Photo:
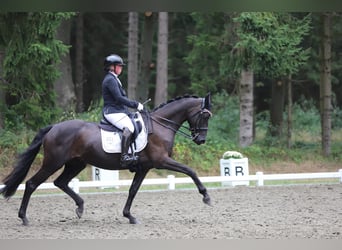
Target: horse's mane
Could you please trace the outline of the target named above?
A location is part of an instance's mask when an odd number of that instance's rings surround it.
[[[170,103],[171,103],[175,101],[177,101],[181,99],[188,98],[199,98],[198,96],[194,95],[184,94],[186,95],[176,97],[176,98],[171,99],[166,102],[161,104],[153,109],[151,112],[154,112],[159,109]]]

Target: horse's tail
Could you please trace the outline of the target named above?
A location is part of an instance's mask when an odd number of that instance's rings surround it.
[[[0,193],[6,198],[11,197],[16,191],[21,182],[24,180],[29,171],[30,167],[39,151],[43,141],[45,135],[50,131],[53,126],[51,125],[41,129],[34,138],[30,145],[26,151],[19,155],[18,160],[12,171],[4,180],[5,187],[0,189]]]

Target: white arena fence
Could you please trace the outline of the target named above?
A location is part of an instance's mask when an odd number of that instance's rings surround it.
[[[238,176],[220,176],[198,177],[204,183],[214,183],[221,182],[222,184],[231,182],[238,183],[239,181],[243,182],[250,181],[256,181],[256,186],[263,186],[265,181],[293,180],[325,179],[339,179],[339,182],[342,183],[342,168],[337,172],[304,173],[282,174],[263,174],[263,172],[258,172],[254,175]],[[111,188],[123,186],[130,186],[133,180],[94,181],[80,181],[75,177],[68,185],[77,193],[79,193],[80,188]],[[141,185],[167,185],[169,190],[174,190],[177,184],[186,184],[193,183],[193,180],[189,177],[177,177],[177,179],[174,175],[170,175],[165,178],[155,178],[145,179]],[[56,189],[57,187],[52,183],[42,183],[37,189]],[[25,190],[25,184],[20,184],[17,190]],[[0,185],[0,189],[5,186],[4,185]]]

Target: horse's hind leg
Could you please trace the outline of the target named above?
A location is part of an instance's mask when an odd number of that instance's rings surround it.
[[[23,225],[28,225],[28,220],[26,214],[27,209],[30,198],[32,194],[37,188],[41,183],[42,183],[50,176],[60,168],[63,164],[57,164],[51,165],[53,164],[47,164],[47,161],[44,160],[44,162],[40,170],[32,177],[26,182],[25,189],[23,197],[19,211],[18,216],[22,219]]]
[[[84,207],[83,205],[84,203],[83,199],[68,186],[68,183],[86,167],[86,163],[85,163],[78,159],[73,159],[69,161],[65,164],[64,172],[63,170],[62,174],[54,181],[54,184],[71,197],[75,202],[77,206],[76,211],[78,218],[82,218],[81,217],[83,213]]]

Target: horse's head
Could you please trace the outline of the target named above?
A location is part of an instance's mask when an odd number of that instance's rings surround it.
[[[202,99],[202,103],[201,104],[200,109],[197,110],[195,109],[190,113],[188,118],[188,122],[190,126],[191,135],[194,142],[199,145],[205,143],[207,134],[208,127],[208,123],[209,119],[212,115],[211,111],[210,110],[211,108],[210,93],[208,93],[205,98]]]

